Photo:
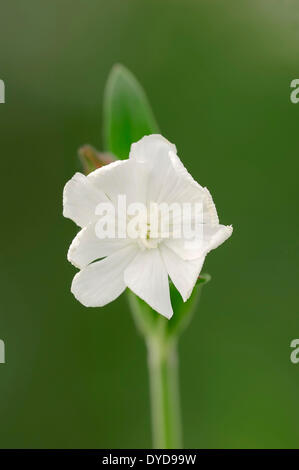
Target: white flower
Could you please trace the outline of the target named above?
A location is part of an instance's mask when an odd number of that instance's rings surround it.
[[[74,295],[83,305],[93,307],[103,306],[115,299],[128,287],[155,310],[169,319],[173,313],[170,299],[168,275],[180,293],[184,301],[188,299],[199,275],[207,253],[225,241],[232,234],[232,227],[220,225],[215,206],[209,191],[198,184],[187,171],[177,155],[175,146],[159,135],[146,136],[131,146],[129,159],[114,162],[94,171],[87,176],[77,172],[65,186],[63,200],[64,207],[63,214],[82,228],[73,241],[68,252],[68,260],[81,270],[73,278],[71,290]],[[100,203],[112,203],[117,208],[118,195],[126,195],[127,204],[139,202],[149,207],[150,203],[178,203],[182,205],[188,203],[200,203],[202,207],[202,238],[189,244],[183,235],[179,238],[169,237],[152,238],[150,228],[146,222],[146,231],[135,237],[98,238],[96,231],[96,225],[99,219],[97,208]],[[184,219],[183,225],[189,222]]]

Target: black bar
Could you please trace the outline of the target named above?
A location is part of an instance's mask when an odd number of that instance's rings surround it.
[[[0,468],[6,468],[2,464],[18,464],[23,466],[27,464],[52,465],[62,464],[67,465],[73,465],[91,468],[96,468],[100,466],[106,467],[110,465],[116,466],[119,465],[125,468],[139,468],[143,465],[153,466],[154,465],[188,465],[192,467],[207,465],[201,468],[210,468],[211,465],[234,464],[239,464],[246,460],[247,464],[265,461],[268,464],[275,460],[276,465],[280,463],[285,467],[287,458],[295,459],[299,457],[299,450],[295,449],[230,449],[226,450],[220,449],[201,450],[197,449],[167,450],[127,449],[113,449],[109,450],[105,449],[41,449],[0,449]]]

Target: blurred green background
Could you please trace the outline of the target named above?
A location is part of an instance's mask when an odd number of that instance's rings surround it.
[[[144,86],[164,135],[176,144],[181,158],[194,177],[212,192],[222,224],[234,224],[234,234],[223,246],[208,256],[203,270],[212,274],[212,281],[203,291],[202,298],[191,327],[183,335],[180,345],[180,373],[185,448],[297,448],[299,443],[299,366],[290,362],[290,341],[299,336],[298,281],[299,247],[298,198],[299,144],[298,140],[299,106],[290,102],[290,81],[298,77],[299,4],[294,0],[213,0],[56,0],[0,1],[0,77],[6,83],[6,103],[0,105],[1,163],[1,255],[0,276],[1,294],[0,337],[5,341],[7,363],[0,366],[0,447],[69,448],[146,448],[151,446],[149,402],[145,347],[135,328],[124,295],[103,309],[85,309],[70,294],[70,283],[76,271],[66,260],[67,249],[77,230],[75,225],[62,217],[62,190],[65,183],[80,167],[76,154],[78,147],[87,142],[102,149],[102,109],[104,84],[114,62],[122,62],[135,74]]]

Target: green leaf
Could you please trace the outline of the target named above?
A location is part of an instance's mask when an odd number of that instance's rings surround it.
[[[182,299],[180,294],[175,287],[173,283],[170,283],[170,290],[171,300],[173,308],[174,314],[169,322],[168,329],[168,335],[177,335],[181,333],[189,324],[191,320],[197,306],[203,285],[207,284],[210,281],[211,277],[208,273],[204,274],[201,274],[197,281],[192,293],[189,299],[184,303]]]
[[[211,278],[209,274],[201,274],[196,284],[190,297],[187,302],[183,302],[181,296],[171,281],[170,284],[170,294],[174,313],[172,318],[168,320],[155,311],[145,302],[134,294],[132,291],[128,290],[128,296],[130,305],[136,325],[139,331],[147,338],[162,336],[169,339],[177,338],[186,327],[187,327],[191,320],[199,300],[202,286],[209,282]]]
[[[160,132],[144,90],[131,72],[122,65],[118,64],[112,68],[107,81],[104,97],[104,140],[106,150],[112,153],[122,160],[128,158],[131,144],[137,141],[145,135],[155,134]]]

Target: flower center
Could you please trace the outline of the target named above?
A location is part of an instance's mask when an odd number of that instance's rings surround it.
[[[163,239],[170,238],[170,234],[172,233],[172,224],[169,224],[169,214],[165,207],[160,208],[158,204],[154,203],[150,203],[147,207],[138,205],[128,212],[126,221],[127,227],[127,236],[132,239],[134,239],[142,250],[149,249],[156,249]]]
[[[152,249],[157,248],[161,240],[157,235],[153,233],[151,227],[150,223],[144,222],[145,223],[140,223],[140,227],[138,231],[138,234],[137,241],[141,249]]]

